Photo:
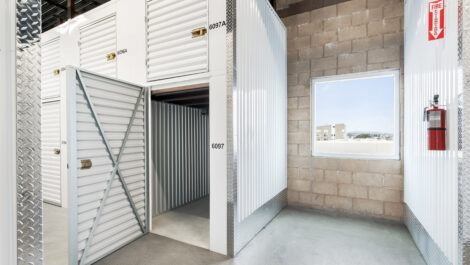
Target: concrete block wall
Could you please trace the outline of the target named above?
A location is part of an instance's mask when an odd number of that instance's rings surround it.
[[[403,164],[401,160],[372,160],[311,157],[310,100],[310,79],[316,77],[327,76],[387,69],[401,69],[401,108],[403,112],[403,30],[404,0],[352,0],[340,4],[334,5],[288,17],[283,19],[288,31],[288,192],[289,205],[301,206],[401,221],[403,220]],[[403,113],[401,125],[403,129]]]

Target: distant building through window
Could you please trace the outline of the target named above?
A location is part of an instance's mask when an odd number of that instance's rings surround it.
[[[375,72],[352,74],[312,79],[312,133],[312,152],[314,156],[365,158],[399,159],[400,144],[399,111],[399,71],[380,71]]]

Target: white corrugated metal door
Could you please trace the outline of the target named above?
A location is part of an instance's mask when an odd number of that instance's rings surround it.
[[[61,142],[60,137],[61,137],[60,128],[60,101],[54,101],[50,102],[42,103],[42,117],[41,115],[42,122],[41,127],[42,125],[42,165],[41,163],[43,194],[43,200],[46,202],[61,205],[61,166],[60,147]]]
[[[117,70],[116,43],[116,20],[115,14],[111,16],[89,24],[80,29],[80,65],[82,69],[113,77],[116,77]]]
[[[42,44],[41,63],[41,99],[47,99],[56,98],[60,96],[60,57],[60,40],[58,37],[54,39]]]
[[[169,0],[151,0],[147,2],[147,77],[149,81],[206,72],[208,71],[208,35],[206,34],[208,29],[208,4],[207,0],[183,0],[179,1]]]
[[[90,264],[134,240],[148,231],[147,206],[147,162],[145,89],[85,72],[69,69],[67,75],[72,81],[67,88],[71,93],[69,100],[70,104],[69,128],[70,184],[71,195],[70,202],[70,224],[71,264]]]

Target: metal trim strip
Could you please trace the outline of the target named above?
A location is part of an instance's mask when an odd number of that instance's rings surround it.
[[[68,219],[68,239],[69,257],[68,262],[70,265],[74,265],[78,263],[78,225],[78,176],[76,168],[78,168],[77,157],[77,131],[76,127],[77,123],[76,106],[76,70],[72,68],[67,68],[66,73],[67,87],[66,91],[67,123],[68,163],[68,174],[69,178],[68,189],[69,202]]]
[[[470,129],[469,125],[470,117],[469,111],[464,111],[470,109],[470,100],[463,100],[470,95],[470,6],[470,0],[459,0],[459,10],[458,14],[459,30],[458,50],[459,64],[462,68],[462,84],[463,96],[459,103],[462,104],[461,109],[461,119],[459,119],[459,151],[463,154],[459,157],[458,170],[458,175],[459,179],[458,186],[458,236],[459,260],[460,264],[470,264],[470,175],[470,145],[465,143],[470,142]]]
[[[229,256],[235,256],[235,236],[236,232],[235,229],[237,206],[237,174],[236,170],[237,160],[236,146],[233,140],[236,127],[236,121],[234,121],[233,116],[236,111],[236,104],[233,103],[233,94],[236,93],[236,41],[236,0],[226,0],[226,18],[227,22],[226,31],[226,67],[227,71],[226,75],[227,89],[227,155],[227,252]]]

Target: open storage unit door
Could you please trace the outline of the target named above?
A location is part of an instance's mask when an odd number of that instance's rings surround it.
[[[116,20],[115,14],[91,23],[81,28],[80,29],[80,67],[86,70],[95,72],[112,77],[116,77],[117,71],[117,57],[116,50],[117,43]]]
[[[194,74],[208,72],[208,0],[182,0],[178,1],[170,0],[149,0],[147,3],[147,80],[152,81]]]
[[[139,86],[104,77],[70,67],[67,71],[67,80],[69,163],[69,210],[69,264],[91,264],[143,235],[149,230],[148,211],[148,200],[147,125],[147,89]]]

